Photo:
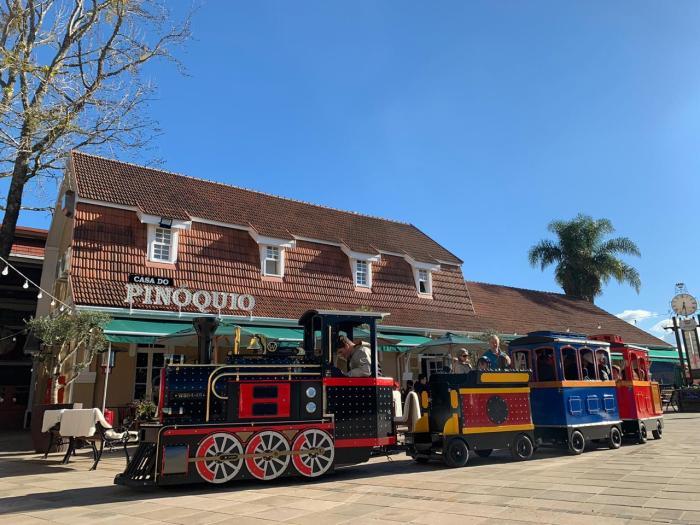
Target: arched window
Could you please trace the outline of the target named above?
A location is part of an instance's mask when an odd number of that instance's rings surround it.
[[[641,357],[640,357],[638,361],[639,361],[639,370],[640,380],[642,380],[646,381],[650,380],[648,368],[648,364],[645,358]]]
[[[564,373],[564,380],[580,380],[581,376],[579,370],[579,366],[577,353],[575,349],[571,347],[566,347],[561,349],[562,365]]]
[[[632,354],[631,357],[631,362],[632,380],[639,380],[641,379],[639,366],[639,362],[636,354]]]
[[[534,357],[534,375],[536,381],[556,381],[556,375],[554,357],[554,353],[552,348],[539,348],[535,350]]]
[[[597,376],[594,352],[588,348],[583,348],[579,349],[582,377],[583,380],[596,380]]]
[[[598,373],[597,378],[602,381],[608,381],[613,379],[610,361],[610,356],[609,352],[605,349],[600,348],[596,350],[595,354],[596,358],[597,372]]]
[[[512,366],[515,370],[527,370],[532,368],[529,349],[519,349],[512,352],[513,361]]]

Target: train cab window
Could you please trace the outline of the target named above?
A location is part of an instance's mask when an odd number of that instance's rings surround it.
[[[513,368],[517,370],[525,370],[532,369],[532,366],[530,356],[530,349],[525,349],[523,350],[517,350],[513,351],[512,355],[513,361]]]
[[[650,377],[648,369],[648,365],[646,359],[642,358],[639,358],[639,369],[640,379],[646,381],[650,380]]]
[[[535,351],[534,358],[535,364],[534,366],[536,381],[552,381],[556,380],[554,357],[553,349],[549,348],[540,348]]]
[[[613,354],[611,362],[612,362],[611,371],[613,380],[625,380],[626,372],[624,357],[620,354]]]
[[[632,380],[644,380],[643,372],[640,367],[640,362],[636,355],[631,355],[631,364]]]
[[[587,348],[583,348],[579,350],[580,354],[580,357],[582,377],[583,380],[596,380],[597,378],[595,359],[595,356],[592,350]]]
[[[579,371],[578,359],[576,349],[569,347],[561,349],[562,365],[564,373],[564,380],[580,380],[581,378]]]
[[[598,349],[595,353],[597,369],[597,376],[598,380],[604,381],[608,381],[612,379],[612,374],[610,366],[610,357],[608,351],[603,349]]]

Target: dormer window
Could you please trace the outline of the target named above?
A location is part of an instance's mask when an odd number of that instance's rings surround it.
[[[431,285],[431,274],[425,269],[419,269],[417,278],[418,284],[418,292],[422,294],[432,294]]]
[[[282,277],[283,275],[283,269],[281,251],[279,246],[264,246],[263,253],[264,254],[262,271],[263,275],[269,276]]]
[[[362,287],[371,287],[370,280],[370,270],[371,268],[368,262],[364,260],[355,260],[355,285]]]
[[[148,257],[150,261],[169,264],[175,263],[177,258],[177,252],[178,232],[171,228],[166,228],[155,225],[148,225]]]

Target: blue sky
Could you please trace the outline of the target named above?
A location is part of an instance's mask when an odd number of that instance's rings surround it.
[[[203,1],[194,18],[194,38],[180,55],[190,74],[183,78],[168,64],[151,65],[146,71],[161,87],[150,108],[164,131],[151,150],[126,160],[164,159],[165,169],[322,204],[412,222],[463,259],[466,279],[558,292],[552,273],[528,266],[527,248],[547,235],[546,226],[551,219],[570,218],[580,212],[611,219],[619,232],[638,243],[643,258],[630,260],[641,272],[643,287],[639,296],[631,288],[610,284],[597,304],[614,313],[639,309],[640,326],[649,328],[666,317],[676,281],[685,281],[690,292],[700,293],[696,224],[700,158],[700,2],[419,1]],[[39,214],[23,214],[21,224],[46,226],[49,219]]]

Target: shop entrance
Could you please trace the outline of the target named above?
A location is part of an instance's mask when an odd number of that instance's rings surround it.
[[[151,401],[158,405],[159,398],[161,370],[167,364],[177,364],[184,363],[184,355],[170,354],[167,347],[160,345],[137,345],[136,368],[133,399],[136,400]]]

